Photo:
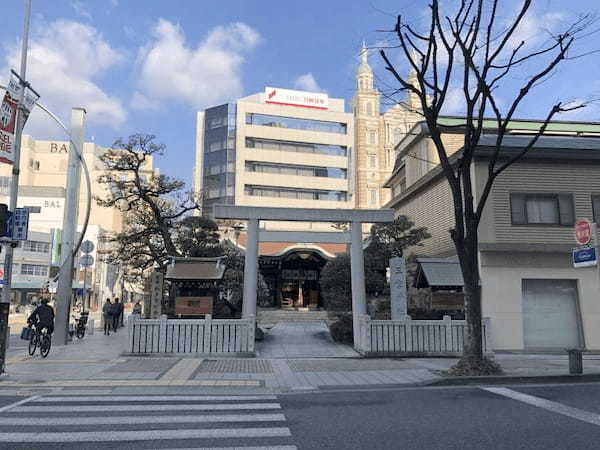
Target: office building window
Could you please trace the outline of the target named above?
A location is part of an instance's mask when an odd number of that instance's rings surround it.
[[[41,207],[39,206],[25,206],[24,208],[28,209],[30,214],[37,214],[41,213]]]
[[[254,113],[246,113],[246,124],[253,125],[287,128],[311,131],[324,132],[343,134],[347,134],[347,125],[343,123],[325,121],[308,119],[304,119],[269,115]]]
[[[529,194],[519,193],[510,195],[511,213],[511,220],[513,225],[557,225],[568,226],[573,225],[575,216],[574,211],[573,198],[571,194]]]
[[[598,224],[600,224],[600,194],[596,194],[598,195],[592,195],[592,199],[593,217],[593,221]]]
[[[21,275],[48,276],[48,266],[44,265],[30,264],[21,264]]]
[[[347,156],[347,147],[338,145],[317,144],[313,143],[285,141],[255,138],[246,138],[246,147],[268,150],[286,151],[290,152],[323,154],[337,156]]]
[[[277,174],[303,176],[322,177],[347,179],[347,170],[342,168],[325,167],[305,166],[264,163],[261,162],[246,161],[246,171],[253,172],[261,172]]]
[[[286,188],[280,187],[245,185],[245,194],[251,196],[267,197],[312,200],[345,201],[347,201],[347,192],[339,191],[315,190]]]
[[[11,177],[7,176],[0,176],[0,193],[8,195],[10,193],[10,189]]]
[[[29,241],[24,241],[23,246],[23,250],[26,251],[44,253],[49,253],[50,249],[50,243],[41,241],[31,241],[27,240]]]

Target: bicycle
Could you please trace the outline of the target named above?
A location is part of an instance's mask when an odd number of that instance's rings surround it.
[[[75,321],[75,325],[71,325],[71,329],[69,330],[69,334],[72,339],[74,333],[78,339],[82,339],[85,335],[85,331],[86,331],[89,314],[89,312],[82,312],[79,318],[74,315],[72,316]]]
[[[35,328],[32,336],[29,343],[28,349],[29,355],[33,356],[38,346],[40,347],[40,353],[43,358],[45,358],[48,356],[51,346],[51,339],[47,329],[45,327],[40,331],[36,328]]]

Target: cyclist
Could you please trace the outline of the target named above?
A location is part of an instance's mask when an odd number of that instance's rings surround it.
[[[48,305],[48,299],[42,297],[41,303],[32,313],[27,320],[27,323],[34,326],[39,333],[42,329],[46,328],[48,334],[51,335],[54,329],[54,321],[55,315],[54,311],[52,307]]]

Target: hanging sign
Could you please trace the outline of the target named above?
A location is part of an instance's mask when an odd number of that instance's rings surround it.
[[[10,164],[14,164],[14,142],[16,130],[16,126],[18,102],[23,86],[15,72],[11,70],[11,76],[4,97],[0,106],[0,162]],[[22,130],[27,120],[32,109],[40,96],[30,88],[25,90],[23,98],[22,119]]]

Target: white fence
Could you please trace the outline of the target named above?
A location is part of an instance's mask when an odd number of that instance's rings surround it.
[[[205,319],[167,319],[165,315],[158,319],[140,319],[133,316],[130,322],[128,352],[134,354],[170,353],[179,354],[185,353],[218,354],[254,354],[255,324],[254,318],[246,319],[213,319],[208,314]]]
[[[403,320],[371,320],[368,315],[364,315],[359,318],[360,334],[356,348],[361,353],[367,356],[405,355],[462,355],[466,334],[466,320],[451,320],[450,316],[444,316],[443,320],[413,320],[409,317]],[[489,318],[484,318],[483,323],[483,347],[484,353],[492,353],[491,334],[491,324]]]

